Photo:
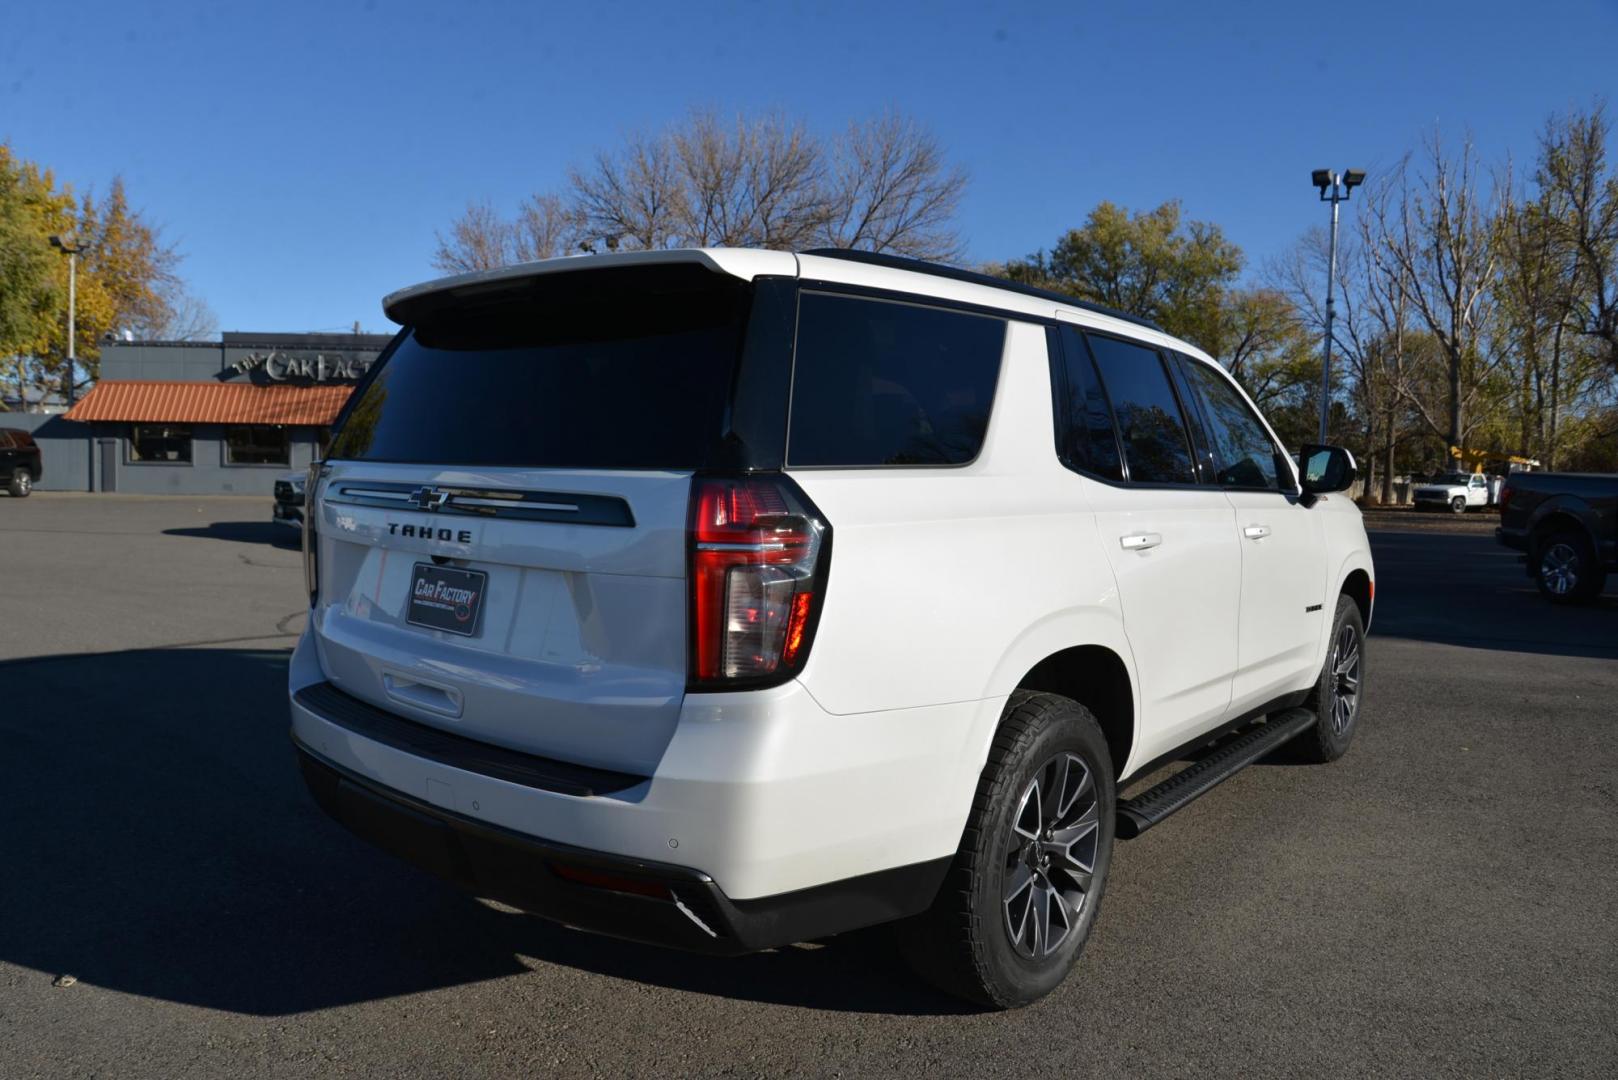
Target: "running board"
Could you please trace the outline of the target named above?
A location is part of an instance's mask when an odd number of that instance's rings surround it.
[[[1120,800],[1116,812],[1116,838],[1133,839],[1240,771],[1306,730],[1316,722],[1316,716],[1310,709],[1294,708],[1277,713],[1258,726],[1220,747],[1207,756],[1132,799]]]

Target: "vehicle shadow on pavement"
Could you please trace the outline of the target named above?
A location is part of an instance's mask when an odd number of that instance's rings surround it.
[[[244,1014],[284,1015],[524,973],[534,960],[706,994],[848,1011],[924,1014],[960,1012],[962,1006],[913,982],[880,931],[843,936],[830,943],[735,959],[694,956],[587,935],[480,902],[356,840],[321,813],[303,789],[287,734],[284,650],[159,649],[0,662],[0,876],[0,961],[118,991]]]
[[[244,522],[216,522],[200,527],[175,528],[164,530],[164,535],[265,544],[287,550],[301,550],[301,534],[299,530],[265,521],[248,521]]]
[[[1372,531],[1369,535],[1377,569],[1376,598],[1370,634],[1472,648],[1549,655],[1618,659],[1618,575],[1610,575],[1604,595],[1588,605],[1557,605],[1540,595],[1516,553],[1499,546],[1492,536]]]

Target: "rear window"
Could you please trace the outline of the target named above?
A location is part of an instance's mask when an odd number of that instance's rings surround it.
[[[800,301],[792,389],[787,460],[791,466],[835,467],[957,465],[969,462],[979,453],[987,427],[1005,341],[1004,319],[905,303],[805,292]]]
[[[727,402],[746,323],[749,291],[745,284],[693,266],[597,271],[536,279],[483,302],[459,302],[409,330],[356,399],[333,439],[331,457],[408,463],[501,466],[687,469],[706,465],[724,428]]]

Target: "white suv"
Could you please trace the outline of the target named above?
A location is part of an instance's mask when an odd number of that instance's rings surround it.
[[[1142,321],[995,279],[903,259],[839,251],[691,250],[576,257],[435,281],[387,297],[386,313],[405,326],[340,416],[329,459],[311,470],[305,540],[311,617],[290,664],[292,731],[309,787],[326,811],[362,836],[473,891],[587,930],[703,951],[741,954],[892,920],[919,971],[949,991],[996,1007],[1024,1004],[1055,988],[1074,963],[1098,910],[1115,838],[1130,838],[1280,744],[1318,762],[1340,756],[1356,729],[1374,573],[1344,450],[1306,446],[1303,479],[1245,395],[1210,358]],[[1197,763],[1127,801],[1123,786],[1196,752]]]

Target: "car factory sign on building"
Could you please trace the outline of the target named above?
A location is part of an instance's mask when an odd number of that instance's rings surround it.
[[[375,357],[375,351],[363,354],[347,352],[291,352],[272,350],[251,352],[232,363],[231,369],[238,374],[260,373],[271,381],[346,382],[356,382],[366,373]]]

